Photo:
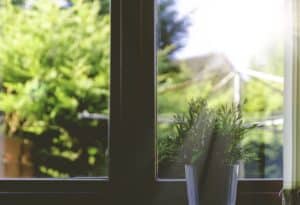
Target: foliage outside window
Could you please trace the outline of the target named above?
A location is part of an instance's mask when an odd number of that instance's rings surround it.
[[[78,2],[68,9],[61,9],[49,2],[38,1],[32,9],[25,9],[8,4],[0,8],[0,74],[1,78],[0,109],[5,114],[4,118],[5,132],[6,137],[19,137],[33,142],[33,160],[36,166],[36,172],[37,176],[65,177],[70,176],[96,176],[100,174],[105,174],[105,168],[106,160],[105,153],[107,141],[106,136],[106,122],[80,119],[77,114],[84,111],[108,114],[109,84],[109,58],[110,20],[108,15],[98,15],[100,3],[82,3]]]
[[[6,138],[19,138],[32,144],[33,159],[36,177],[96,176],[105,175],[107,170],[107,133],[109,90],[110,29],[109,10],[109,0],[93,1],[73,1],[72,6],[63,9],[59,8],[51,1],[33,1],[30,8],[24,8],[25,1],[4,3],[0,9],[0,42],[2,42],[0,56],[0,74],[1,78],[0,109],[4,115],[4,125]],[[179,66],[171,63],[171,55],[180,45],[171,45],[172,43],[177,44],[180,35],[185,32],[185,19],[172,19],[176,14],[172,8],[174,1],[167,0],[160,3],[161,14],[160,18],[165,21],[161,28],[164,32],[164,43],[159,52],[159,61],[164,63],[166,70],[159,72],[163,83],[168,80],[170,75],[175,76],[181,72]],[[85,112],[99,114],[104,116],[104,120],[79,118],[80,114]]]

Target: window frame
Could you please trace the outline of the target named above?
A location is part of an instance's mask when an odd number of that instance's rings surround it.
[[[156,0],[111,0],[111,74],[109,138],[109,177],[99,178],[82,179],[78,178],[64,179],[0,179],[0,201],[9,204],[41,204],[81,204],[85,203],[94,204],[143,204],[151,204],[155,205],[166,204],[178,205],[187,204],[185,185],[185,180],[157,179],[156,154],[156,56],[155,38],[157,21],[156,17]],[[263,183],[281,183],[280,180],[255,180],[241,180],[239,185],[245,188],[239,191],[239,198],[246,193],[250,193],[246,186],[259,186]],[[267,188],[251,196],[255,202],[259,202],[264,193],[268,192]],[[257,201],[254,196],[258,196]]]

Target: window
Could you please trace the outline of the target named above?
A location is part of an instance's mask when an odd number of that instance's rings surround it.
[[[153,1],[143,0],[121,1],[111,0],[111,66],[109,128],[109,144],[108,177],[104,178],[94,177],[90,178],[50,179],[3,179],[0,183],[0,201],[9,204],[14,204],[18,201],[35,204],[45,203],[68,204],[122,204],[186,204],[186,199],[185,181],[181,179],[157,179],[155,148],[156,146],[155,140],[156,118],[160,119],[156,114],[156,85],[155,64],[156,60],[155,37],[155,16],[157,4]],[[265,202],[269,199],[276,204],[280,200],[275,193],[280,186],[280,181],[249,181],[241,180],[240,187],[239,204]],[[271,185],[275,183],[276,187]]]
[[[207,100],[210,107],[215,108],[221,105],[234,103],[239,104],[243,115],[248,124],[256,123],[260,126],[250,132],[243,143],[248,149],[257,154],[256,158],[240,165],[240,178],[282,178],[282,157],[283,117],[284,51],[285,36],[284,15],[285,11],[284,0],[272,1],[242,1],[228,0],[224,1],[212,0],[185,1],[177,0],[170,1],[166,0],[161,0],[160,3],[158,36],[160,37],[158,56],[157,94],[158,110],[158,157],[161,177],[184,177],[183,160],[176,149],[178,137],[173,124],[175,114],[180,114],[187,110],[188,103],[192,99],[203,98]],[[169,27],[163,26],[169,22]]]

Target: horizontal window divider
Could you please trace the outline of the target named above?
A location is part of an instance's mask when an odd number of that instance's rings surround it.
[[[173,183],[178,182],[186,182],[186,179],[182,178],[174,179],[165,179],[157,178],[156,181],[159,182],[163,182],[161,183],[166,182],[175,182]]]
[[[256,179],[254,180],[239,180],[238,188],[238,192],[241,193],[264,193],[269,192],[278,193],[280,192],[282,188],[283,182],[281,179],[260,179]]]
[[[109,178],[107,177],[74,177],[70,178],[0,178],[1,182],[10,181],[8,182],[16,181],[20,182],[21,181],[25,182],[32,181],[47,182],[51,181],[62,182],[70,181],[74,182],[75,181],[81,183],[79,182],[93,181],[104,182],[108,182],[109,180]]]
[[[239,178],[238,180],[242,182],[270,182],[268,181],[275,182],[280,182],[284,179],[280,178]]]
[[[243,183],[244,182],[251,183],[258,182],[256,183],[263,182],[265,183],[270,182],[274,182],[279,183],[283,181],[283,179],[279,178],[239,178],[238,181]],[[186,179],[184,178],[156,178],[156,181],[159,182],[186,182]]]
[[[32,194],[30,193],[42,194],[46,193],[51,194],[55,194],[59,193],[64,194],[68,193],[73,194],[71,193],[78,194],[85,194],[85,193],[101,195],[108,195],[111,185],[109,180],[96,179],[90,180],[82,180],[84,179],[76,180],[70,180],[72,179],[64,180],[54,179],[44,180],[46,179],[40,180],[24,180],[21,179],[17,180],[5,180],[1,181],[0,186],[0,194],[8,193],[15,194],[21,194],[19,193],[26,194],[24,193]]]
[[[61,198],[62,199],[69,196],[72,199],[85,197],[90,198],[98,198],[102,200],[109,200],[111,193],[111,184],[108,179],[98,178],[94,179],[37,179],[33,180],[27,179],[17,179],[11,180],[7,179],[2,181],[0,188],[0,201],[4,198],[10,197],[25,198],[38,197]],[[156,179],[154,186],[153,200],[155,205],[166,204],[178,205],[182,204],[186,204],[187,200],[185,193],[186,193],[186,186],[185,179]],[[282,179],[239,179],[238,192],[239,197],[243,197],[249,195],[258,195],[263,198],[272,195],[277,197],[278,193],[281,189],[282,183]],[[65,196],[63,198],[59,197],[61,196]]]
[[[244,201],[245,197],[248,198],[247,196],[251,196],[251,199],[255,201],[267,201],[270,197],[275,200],[275,205],[280,199],[279,193],[282,187],[282,179],[239,179],[238,190],[238,205],[244,205]],[[177,205],[187,204],[186,191],[186,184],[184,179],[157,179],[155,187],[156,191],[155,200],[155,204],[159,205],[168,204]]]

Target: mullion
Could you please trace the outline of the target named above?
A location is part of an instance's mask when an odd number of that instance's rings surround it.
[[[119,79],[118,87],[112,89],[112,114],[118,110],[118,118],[111,121],[110,158],[110,179],[112,183],[113,191],[113,195],[118,196],[114,200],[116,204],[122,199],[131,204],[141,204],[141,201],[149,201],[155,182],[155,142],[154,138],[155,114],[155,74],[154,70],[155,64],[154,31],[154,0],[134,0],[126,1],[122,0],[117,3],[120,9],[120,24],[118,28],[122,38],[116,40],[119,41],[120,53],[120,62],[116,62],[112,61],[112,69],[116,69],[112,74],[112,84]],[[112,31],[114,31],[114,21],[119,20],[112,18]],[[115,43],[111,48],[116,49],[116,42],[112,38],[112,43]],[[117,66],[120,66],[119,73],[117,72]],[[114,2],[111,7],[114,11]],[[114,100],[119,98],[119,101]]]

